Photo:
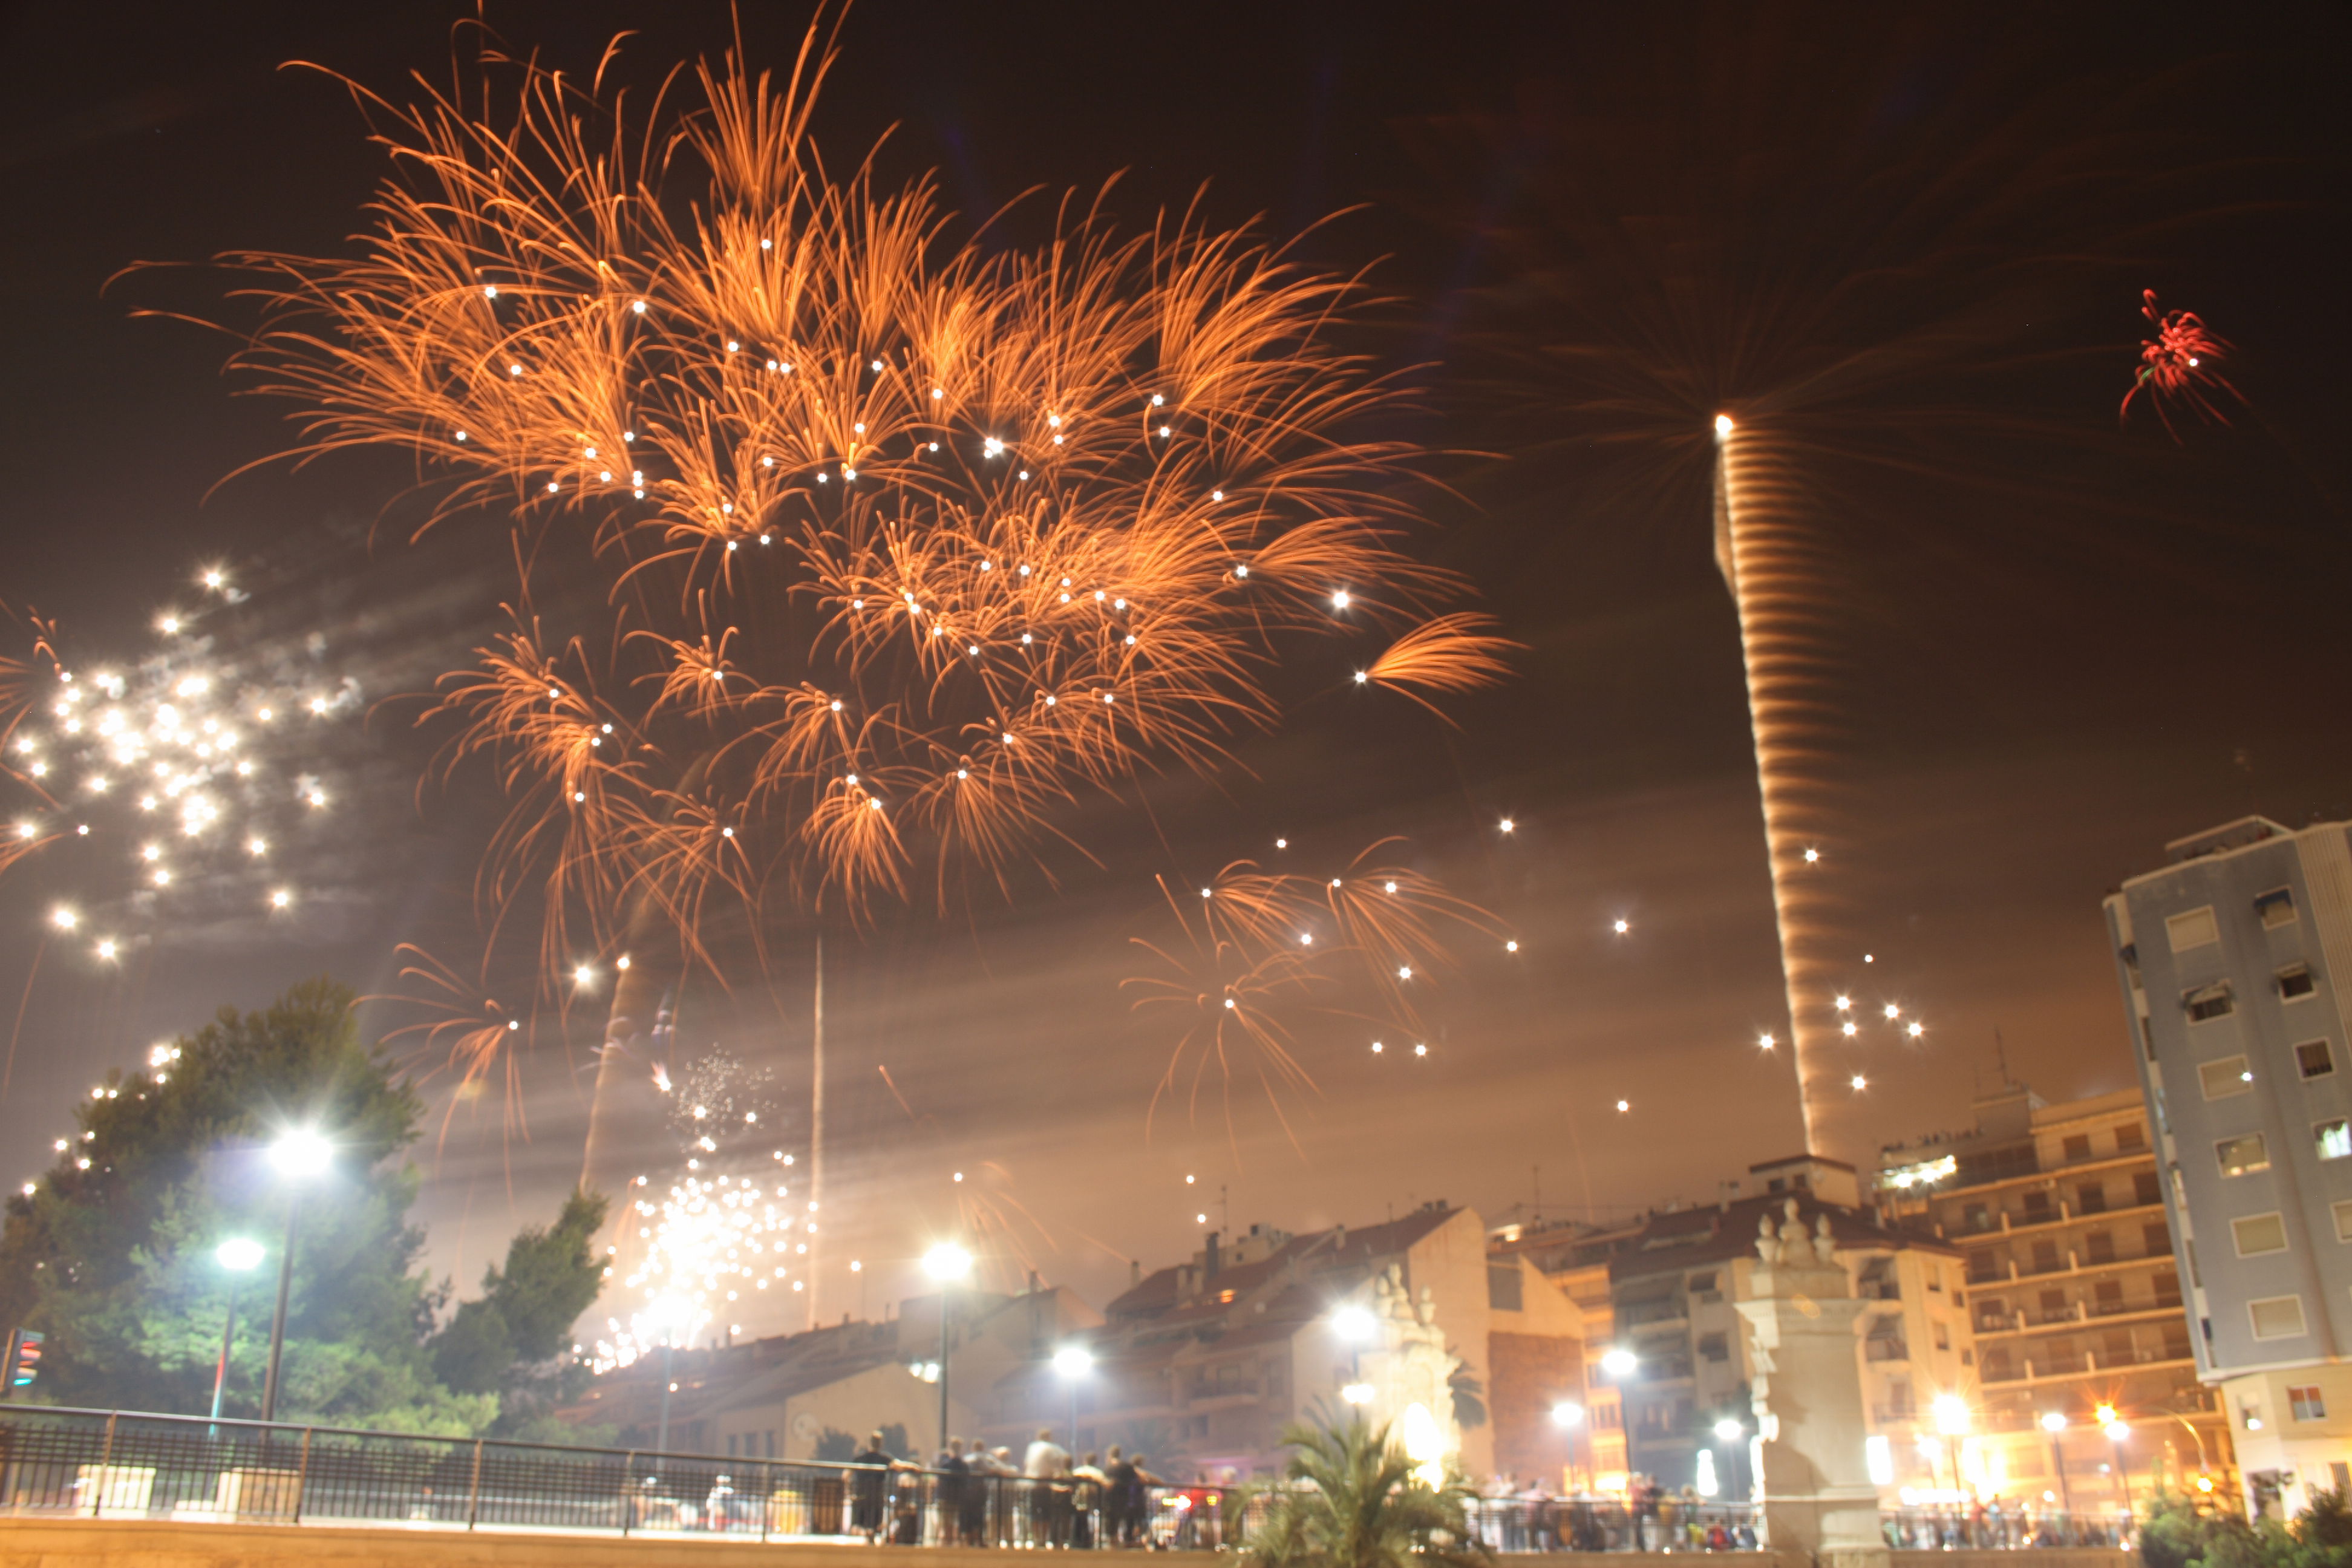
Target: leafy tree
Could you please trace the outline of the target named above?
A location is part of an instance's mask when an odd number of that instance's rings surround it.
[[[820,1433],[814,1450],[814,1458],[823,1462],[849,1462],[859,1451],[860,1447],[856,1437],[848,1432],[827,1426]]]
[[[487,1269],[482,1298],[463,1303],[431,1343],[433,1365],[442,1383],[457,1394],[499,1394],[501,1411],[493,1430],[496,1435],[582,1440],[578,1427],[552,1425],[553,1409],[580,1396],[591,1374],[571,1346],[568,1331],[601,1290],[604,1270],[592,1246],[608,1210],[603,1196],[574,1193],[552,1227],[528,1227],[511,1240],[504,1267]]]
[[[1283,1475],[1289,1487],[1272,1493],[1262,1521],[1252,1528],[1244,1550],[1252,1568],[1471,1568],[1492,1562],[1486,1549],[1475,1542],[1466,1519],[1467,1489],[1453,1476],[1439,1489],[1428,1486],[1385,1425],[1374,1429],[1358,1416],[1342,1425],[1292,1425],[1282,1436],[1291,1453]]]
[[[228,1009],[136,1074],[114,1073],[76,1109],[77,1135],[32,1194],[9,1198],[0,1238],[0,1324],[26,1324],[47,1334],[44,1395],[59,1403],[197,1413],[206,1407],[231,1289],[238,1310],[226,1410],[257,1414],[275,1283],[290,1201],[300,1205],[278,1409],[281,1419],[453,1434],[483,1431],[499,1413],[498,1393],[472,1385],[454,1391],[435,1373],[434,1323],[447,1297],[417,1269],[425,1236],[405,1222],[420,1178],[399,1156],[417,1136],[421,1101],[380,1050],[361,1042],[347,989],[323,978],[296,986],[259,1013]],[[551,1342],[546,1321],[578,1289],[561,1266],[572,1243],[562,1221],[502,1275],[521,1331],[500,1320],[509,1356]],[[269,1140],[291,1127],[318,1128],[335,1146],[332,1170],[295,1188],[275,1177],[266,1155]],[[268,1256],[251,1278],[235,1282],[215,1260],[218,1243],[234,1235],[263,1242]],[[485,1361],[450,1355],[479,1382]]]
[[[2149,1568],[2352,1568],[2352,1511],[2342,1490],[2319,1490],[2290,1526],[2268,1518],[2250,1522],[2233,1516],[2199,1510],[2191,1500],[2159,1496],[2140,1529],[2140,1552]]]

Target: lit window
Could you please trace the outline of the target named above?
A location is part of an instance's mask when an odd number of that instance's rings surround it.
[[[2322,1390],[2316,1385],[2291,1385],[2286,1389],[2291,1409],[2292,1419],[2298,1422],[2324,1420],[2327,1415]]]
[[[2315,1123],[2315,1132],[2318,1156],[2323,1161],[2352,1157],[2352,1124],[2340,1118]]]
[[[2228,1016],[2233,1011],[2233,997],[2231,986],[2226,981],[2187,992],[2182,997],[2182,1005],[2190,1022],[2200,1022]]]
[[[2247,1093],[2251,1088],[2246,1057],[2240,1054],[2200,1064],[2199,1070],[2204,1099],[2212,1100]]]
[[[2280,995],[2284,1000],[2294,1000],[2310,996],[2315,992],[2315,983],[2307,965],[2298,964],[2279,972],[2276,981]]]
[[[2339,1242],[2352,1242],[2352,1200],[2334,1202],[2331,1207],[2336,1236]]]
[[[2334,1069],[2331,1048],[2328,1041],[2322,1039],[2298,1044],[2294,1050],[2302,1077],[2307,1079],[2331,1075]]]
[[[2218,927],[2212,909],[2208,906],[2169,917],[2166,922],[2171,951],[2177,953],[2218,942]]]
[[[2219,1142],[2216,1146],[2221,1173],[2225,1178],[2268,1170],[2269,1165],[2265,1141],[2259,1133]]]
[[[2288,1245],[2282,1216],[2278,1212],[2273,1212],[2231,1220],[2231,1226],[2236,1250],[2240,1257],[2251,1257],[2284,1251]]]
[[[2299,1296],[2290,1296],[2252,1300],[2248,1307],[2253,1337],[2258,1340],[2272,1340],[2302,1336],[2305,1331],[2304,1312]]]
[[[2264,928],[2273,929],[2294,922],[2297,915],[2291,889],[2282,887],[2257,896],[2253,902],[2254,911]]]

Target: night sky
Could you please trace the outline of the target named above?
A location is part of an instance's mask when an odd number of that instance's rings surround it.
[[[1451,707],[1459,728],[1347,691],[1339,668],[1285,670],[1288,719],[1216,781],[1167,776],[1068,819],[1079,845],[1003,899],[892,912],[832,947],[833,1233],[828,1316],[916,1289],[910,1262],[978,1193],[1020,1222],[1032,1261],[1098,1299],[1218,1225],[1364,1223],[1431,1199],[1592,1218],[1691,1198],[1801,1142],[1789,1064],[1753,1047],[1784,1012],[1733,608],[1711,558],[1705,442],[1664,447],[1597,405],[1558,344],[1641,326],[1615,306],[1662,286],[1586,241],[1592,228],[1661,218],[1721,237],[1734,296],[1800,344],[1888,324],[1794,309],[1844,269],[1924,255],[1989,304],[1906,381],[1810,417],[1825,457],[1820,530],[1836,551],[1845,828],[1832,846],[1866,1005],[1896,999],[1928,1034],[1853,1051],[1882,1142],[1958,1127],[1999,1060],[2053,1100],[2133,1082],[2097,900],[2173,838],[2252,811],[2292,824],[2352,815],[2343,384],[2347,25],[2339,8],[1981,10],[1886,20],[1873,7],[872,5],[849,15],[817,129],[836,165],[895,126],[877,163],[893,179],[931,171],[964,215],[1126,172],[1111,205],[1132,226],[1195,194],[1221,223],[1259,219],[1319,265],[1369,274],[1387,300],[1359,329],[1362,347],[1428,390],[1410,433],[1443,452],[1421,551],[1465,574],[1525,650],[1507,686]],[[215,564],[250,596],[206,619],[220,646],[353,682],[365,702],[316,731],[314,765],[335,802],[278,847],[300,918],[247,917],[226,884],[140,906],[154,938],[114,968],[56,947],[27,994],[0,1135],[9,1183],[45,1167],[75,1096],[154,1042],[323,971],[372,995],[395,991],[400,942],[467,963],[474,868],[496,801],[478,773],[418,790],[436,747],[405,700],[495,626],[503,533],[455,526],[412,548],[412,473],[378,458],[242,469],[290,444],[280,406],[233,395],[224,337],[139,309],[236,320],[219,273],[187,268],[107,280],[132,261],[198,263],[226,248],[337,251],[383,169],[349,96],[306,58],[398,99],[413,68],[447,74],[454,6],[89,5],[0,12],[5,429],[0,600],[57,619],[76,664],[135,658]],[[1424,1058],[1338,1015],[1295,1020],[1320,1092],[1286,1101],[1294,1149],[1253,1078],[1150,1106],[1171,1042],[1119,989],[1165,921],[1153,875],[1189,884],[1240,855],[1333,865],[1385,834],[1520,940],[1465,950],[1432,1006]],[[549,1216],[577,1170],[593,1006],[520,1060],[528,1134],[503,1135],[497,1097],[455,1108],[436,1083],[424,1161],[434,1266],[469,1285],[517,1223]],[[1937,258],[1937,225],[1970,236],[1969,149],[2075,139],[2114,178],[2096,258],[2051,263],[2030,231]],[[584,71],[617,30],[638,79],[728,41],[724,5],[494,5],[501,35]],[[2136,362],[2144,286],[2234,342],[2232,424],[2116,422]],[[789,1139],[806,1090],[806,934],[785,929],[774,996],[684,997],[677,1057],[717,1044],[773,1074]],[[0,899],[0,997],[18,995],[56,900],[126,900],[110,862],[55,856],[14,868]],[[787,67],[807,12],[747,4],[741,27],[754,62]],[[668,1169],[647,1098],[634,1126],[647,1171]],[[1051,206],[1034,197],[1006,221],[1025,235]]]

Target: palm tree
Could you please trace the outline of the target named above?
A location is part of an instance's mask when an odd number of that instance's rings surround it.
[[[1282,1436],[1292,1453],[1284,1471],[1285,1487],[1269,1494],[1263,1515],[1249,1530],[1245,1552],[1252,1568],[1482,1568],[1492,1555],[1474,1539],[1465,1509],[1471,1493],[1453,1476],[1441,1488],[1430,1488],[1385,1424],[1374,1429],[1357,1415],[1342,1426],[1293,1424]]]

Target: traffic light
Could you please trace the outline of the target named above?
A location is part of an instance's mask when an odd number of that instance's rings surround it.
[[[35,1382],[41,1358],[44,1335],[39,1331],[19,1329],[13,1331],[9,1342],[5,1369],[5,1379],[0,1379],[0,1393],[9,1393],[30,1385]]]

